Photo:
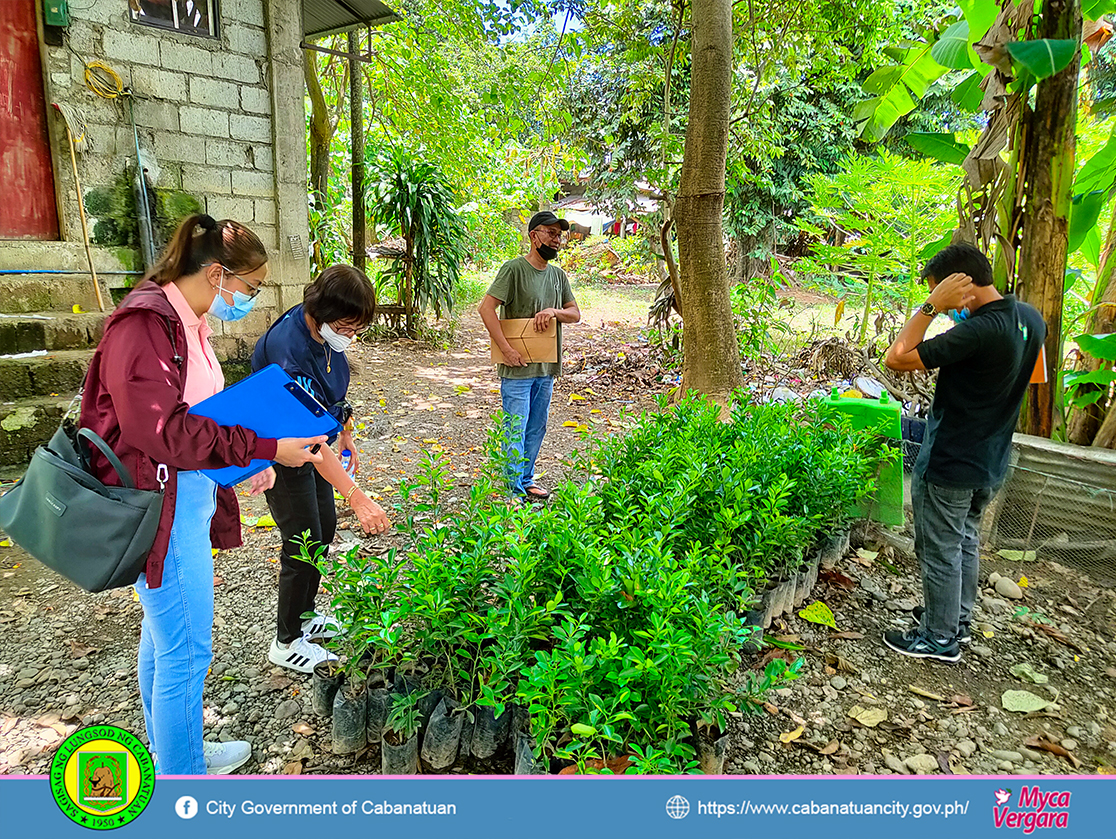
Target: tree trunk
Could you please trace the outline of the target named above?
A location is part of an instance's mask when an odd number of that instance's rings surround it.
[[[1097,433],[1092,444],[1094,447],[1105,448],[1116,448],[1116,399],[1112,403],[1109,407],[1108,414]]]
[[[692,69],[689,114],[679,192],[675,213],[678,232],[681,290],[686,306],[682,395],[693,389],[725,405],[733,391],[743,386],[739,348],[732,315],[725,263],[722,218],[724,199],[733,53],[732,30],[732,0],[694,0],[692,11]]]
[[[413,297],[414,238],[415,234],[413,226],[407,232],[405,239],[406,246],[405,257],[405,271],[403,293],[403,301],[406,331],[408,337],[415,338],[417,334],[415,323],[415,317]]]
[[[1114,208],[1102,254],[1101,265],[1091,303],[1097,307],[1090,316],[1084,331],[1090,334],[1105,334],[1116,331],[1116,282],[1111,281],[1116,265],[1116,208]],[[1102,398],[1098,402],[1072,412],[1068,425],[1067,438],[1070,442],[1080,445],[1088,445],[1094,441],[1105,418],[1106,399]],[[1092,372],[1100,369],[1107,363],[1090,356],[1083,355],[1076,367],[1077,371]],[[1087,393],[1099,389],[1098,385],[1082,385],[1078,392]]]
[[[673,215],[669,215],[662,225],[660,233],[660,242],[673,292],[673,307],[680,317],[684,317],[679,275],[673,254],[673,245],[670,238],[670,230],[674,223]]]
[[[1068,236],[1068,219],[1071,208],[1075,158],[1075,135],[1080,57],[1079,51],[1066,69],[1038,83],[1034,111],[1025,111],[1022,135],[1021,185],[1025,214],[1017,277],[1017,290],[1021,299],[1037,307],[1047,324],[1046,352],[1047,382],[1029,388],[1020,418],[1020,431],[1049,438],[1064,421],[1058,372],[1062,364],[1062,312]],[[1045,0],[1036,38],[1080,40],[1082,21],[1080,0]]]
[[[328,196],[328,189],[330,165],[330,145],[333,134],[333,125],[317,73],[316,60],[316,53],[309,50],[303,50],[304,76],[311,104],[310,137],[310,192],[314,197],[314,207],[319,212],[323,212]],[[322,269],[322,256],[318,237],[315,237],[314,264],[317,269]]]
[[[364,145],[362,69],[356,58],[350,58],[350,115],[351,137],[352,181],[353,266],[364,272],[366,263],[366,221],[367,217],[364,201]],[[348,42],[349,52],[353,55],[359,54],[359,32],[351,30],[348,34]]]

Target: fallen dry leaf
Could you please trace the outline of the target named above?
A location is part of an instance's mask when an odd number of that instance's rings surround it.
[[[610,759],[607,764],[608,769],[614,774],[621,775],[625,773],[627,769],[631,764],[631,755],[623,755],[618,757]],[[600,771],[605,767],[605,762],[598,758],[586,760],[586,767]],[[569,775],[578,774],[577,768],[576,764],[561,769],[559,774],[564,775]]]
[[[292,728],[294,733],[306,736],[310,736],[315,734],[315,730],[306,723],[301,721],[294,724]]]
[[[302,760],[299,761],[295,761],[288,763],[284,766],[283,774],[290,775],[301,775],[303,767]]]
[[[850,578],[835,569],[824,569],[819,572],[819,581],[826,583],[836,588],[852,591],[856,589],[856,583]]]
[[[70,654],[72,658],[82,658],[94,652],[99,652],[101,648],[87,645],[76,640],[70,640]]]
[[[1075,768],[1080,766],[1080,761],[1068,750],[1061,745],[1048,739],[1043,735],[1035,735],[1024,741],[1024,745],[1030,748],[1039,749],[1043,750],[1067,759]]]
[[[971,706],[974,704],[972,699],[966,694],[957,694],[952,696],[950,701],[959,706]]]
[[[805,727],[806,723],[806,720],[792,709],[787,708],[783,709],[783,713],[789,717],[793,722],[800,726]]]
[[[830,653],[825,654],[826,663],[834,667],[839,671],[858,674],[860,670],[848,660],[842,656]]]
[[[264,689],[270,691],[279,690],[283,690],[289,687],[292,683],[291,679],[282,675],[274,675],[263,685]]]
[[[1087,652],[1087,650],[1076,642],[1071,639],[1057,628],[1048,624],[1040,624],[1024,617],[1024,622],[1034,629],[1042,632],[1053,639],[1079,652]]]
[[[838,749],[840,744],[835,738],[819,750],[819,753],[823,755],[833,755]]]
[[[925,698],[940,702],[945,702],[947,701],[945,697],[935,693],[925,690],[913,685],[908,686],[909,691]]]
[[[883,708],[864,708],[858,705],[854,705],[848,712],[848,716],[864,726],[869,727],[875,727],[886,720],[888,715],[887,710]]]
[[[779,735],[780,742],[784,744],[789,744],[801,737],[804,731],[804,727],[800,725],[792,731],[783,733]]]
[[[778,715],[780,712],[778,707],[768,701],[762,704],[764,708],[770,715]]]

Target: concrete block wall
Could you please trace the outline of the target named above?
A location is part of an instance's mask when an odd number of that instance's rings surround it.
[[[288,237],[298,236],[304,252],[307,242],[305,131],[300,55],[301,0],[241,0],[221,0],[217,39],[177,33],[133,23],[128,17],[126,0],[102,0],[71,6],[67,45],[45,47],[48,102],[68,102],[87,121],[92,147],[77,160],[83,191],[109,185],[135,156],[135,143],[125,100],[105,100],[86,87],[84,61],[100,61],[113,68],[135,93],[134,110],[141,153],[155,186],[187,191],[200,199],[210,215],[244,222],[260,236],[270,254],[272,288],[263,293],[253,317],[237,324],[214,324],[217,352],[231,360],[244,360],[256,337],[276,315],[300,300],[308,275],[308,260],[293,257]],[[63,197],[61,223],[65,240],[80,241],[81,231],[65,128],[55,113],[50,119],[57,182]],[[276,160],[283,160],[290,171],[276,172]]]

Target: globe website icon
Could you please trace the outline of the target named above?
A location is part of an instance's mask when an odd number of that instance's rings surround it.
[[[674,819],[680,819],[684,818],[688,815],[690,808],[690,803],[684,796],[676,795],[668,799],[666,803],[666,809],[668,816]]]

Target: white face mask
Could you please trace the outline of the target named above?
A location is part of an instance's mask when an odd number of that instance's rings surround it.
[[[351,344],[354,339],[350,337],[343,336],[337,333],[328,324],[324,323],[320,325],[319,331],[326,344],[334,351],[344,353]]]

